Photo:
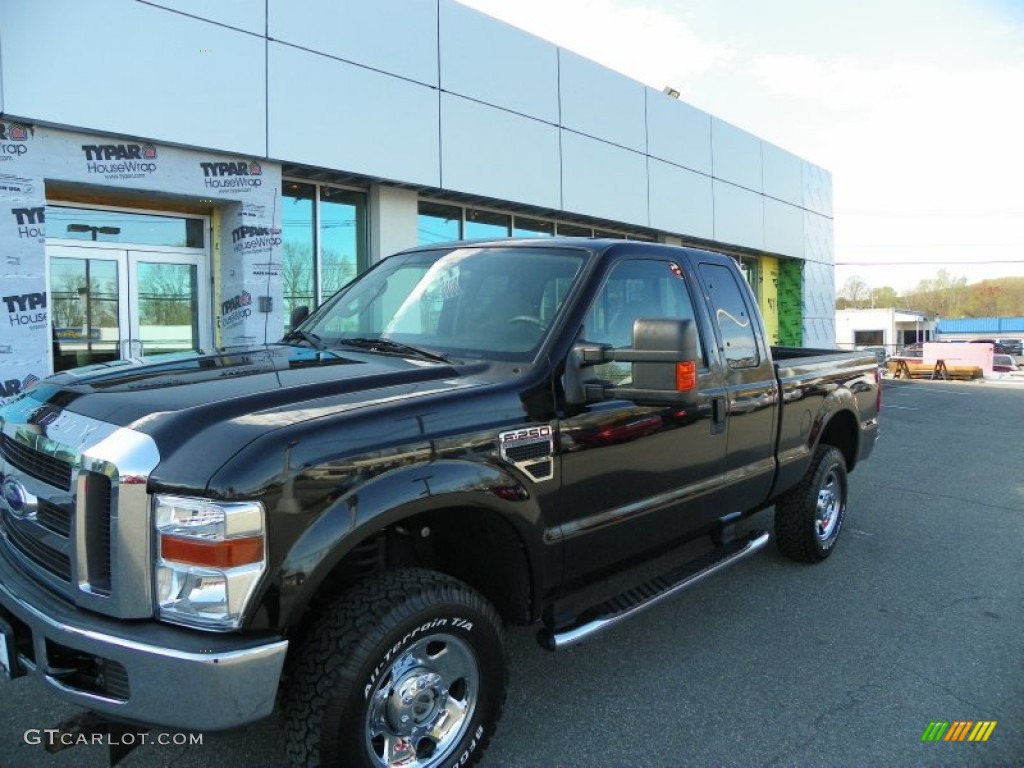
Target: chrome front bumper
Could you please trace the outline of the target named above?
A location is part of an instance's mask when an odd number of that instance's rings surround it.
[[[197,731],[223,730],[260,720],[272,712],[288,643],[279,637],[248,638],[236,635],[204,633],[166,626],[154,621],[127,621],[108,618],[74,606],[32,582],[0,547],[0,623],[14,628],[16,668],[40,680],[61,699],[119,720],[158,727]]]

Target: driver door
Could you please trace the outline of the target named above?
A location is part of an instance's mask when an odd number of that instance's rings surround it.
[[[724,513],[719,504],[726,445],[724,408],[712,407],[713,399],[720,398],[719,383],[707,360],[707,343],[714,343],[703,313],[694,311],[690,282],[682,263],[654,258],[625,258],[611,264],[602,287],[587,314],[583,331],[586,341],[631,347],[632,324],[636,317],[690,319],[697,325],[701,351],[698,363],[698,400],[695,408],[641,406],[626,400],[602,401],[569,409],[559,423],[562,478],[559,533],[565,543],[567,581],[594,569],[627,559],[711,522]],[[594,367],[594,376],[620,386],[628,385],[632,377],[631,364],[613,362]]]

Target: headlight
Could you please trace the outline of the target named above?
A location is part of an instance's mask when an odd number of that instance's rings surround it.
[[[217,502],[192,498],[159,495],[154,498],[154,520],[157,555],[155,566],[155,599],[160,618],[168,621],[211,630],[228,630],[237,628],[258,581],[266,567],[264,507],[258,502]]]

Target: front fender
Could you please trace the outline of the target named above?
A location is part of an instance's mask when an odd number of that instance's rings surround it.
[[[514,475],[503,467],[464,460],[442,460],[405,467],[381,474],[350,488],[314,520],[300,536],[284,559],[274,580],[279,587],[281,626],[290,627],[299,622],[307,607],[329,574],[357,546],[383,529],[417,514],[449,508],[475,508],[496,513],[512,527],[525,547],[533,588],[540,584],[542,520],[535,494]]]

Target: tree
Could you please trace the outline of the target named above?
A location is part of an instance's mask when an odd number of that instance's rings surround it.
[[[869,287],[865,280],[860,276],[854,275],[847,279],[840,290],[839,295],[840,301],[837,301],[837,307],[842,308],[857,308],[863,306],[869,294]]]
[[[940,269],[934,278],[920,280],[917,286],[908,296],[908,302],[913,309],[942,317],[959,317],[963,314],[962,310],[967,294],[967,282],[965,277],[953,275],[944,269]]]
[[[869,293],[869,298],[870,306],[874,308],[889,308],[896,307],[900,302],[897,292],[891,286],[881,286],[883,287],[871,289]]]

